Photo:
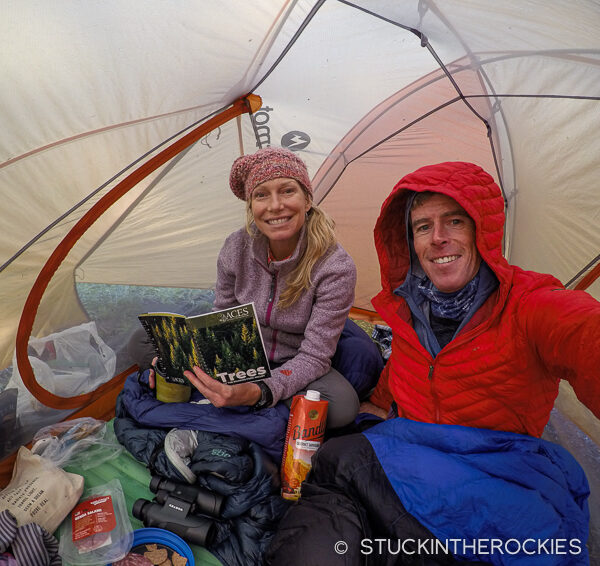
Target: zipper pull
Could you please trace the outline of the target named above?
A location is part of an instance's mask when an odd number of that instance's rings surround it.
[[[433,405],[434,411],[434,422],[439,425],[440,421],[440,406],[439,400],[433,381],[433,376],[434,366],[430,364],[429,369],[428,377],[427,378],[430,383],[430,387]]]
[[[277,272],[273,273],[271,281],[269,297],[268,302],[272,303],[274,299],[275,289],[276,284]]]

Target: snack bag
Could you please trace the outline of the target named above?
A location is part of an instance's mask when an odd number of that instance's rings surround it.
[[[60,468],[76,466],[84,470],[98,466],[104,462],[118,457],[125,448],[117,440],[112,428],[108,428],[105,422],[89,417],[85,417],[52,424],[42,428],[33,436],[31,452],[51,461]]]
[[[85,490],[80,502],[74,507],[69,517],[62,523],[59,550],[59,555],[70,564],[76,566],[92,566],[109,563],[123,558],[130,551],[133,541],[133,532],[129,518],[123,492],[119,480],[114,479],[105,484]]]
[[[328,405],[328,401],[320,399],[320,392],[309,389],[304,396],[298,394],[293,398],[289,417],[281,469],[282,481],[282,497],[289,500],[297,500],[300,496],[301,485],[311,468],[311,458],[322,443],[325,429]]]

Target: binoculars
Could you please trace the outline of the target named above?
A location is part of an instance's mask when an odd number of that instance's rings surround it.
[[[215,525],[213,519],[220,517],[225,497],[199,486],[179,483],[165,479],[159,476],[152,476],[149,487],[152,492],[156,494],[153,502],[143,499],[136,500],[132,509],[133,516],[142,521],[145,527],[154,527],[166,529],[178,535],[188,542],[205,547],[211,544],[215,533]]]

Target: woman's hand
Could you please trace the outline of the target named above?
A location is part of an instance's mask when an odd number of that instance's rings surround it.
[[[151,389],[155,389],[155,370],[152,368],[156,367],[156,365],[158,361],[158,357],[154,357],[151,364],[151,368],[149,371],[149,377],[148,375],[149,382],[149,386]]]
[[[259,386],[254,383],[243,383],[235,385],[226,385],[216,380],[205,373],[198,366],[194,366],[192,371],[186,370],[184,374],[194,386],[201,393],[216,407],[240,406],[244,405],[251,406],[258,402],[261,397],[261,390]]]

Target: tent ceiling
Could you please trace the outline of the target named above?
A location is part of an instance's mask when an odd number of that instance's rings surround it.
[[[372,228],[381,203],[399,177],[420,165],[449,159],[476,161],[501,181],[508,201],[507,256],[526,269],[550,272],[566,282],[600,253],[598,166],[600,153],[600,80],[598,36],[600,9],[596,1],[520,0],[366,1],[263,0],[246,4],[235,1],[97,2],[23,0],[8,3],[0,27],[5,44],[0,60],[5,89],[1,90],[0,188],[4,237],[0,242],[0,300],[4,311],[0,329],[0,352],[4,367],[12,357],[15,333],[25,299],[45,259],[86,210],[162,143],[252,90],[262,97],[264,107],[251,119],[246,116],[218,129],[147,179],[113,207],[82,237],[47,292],[36,329],[48,331],[82,320],[81,309],[62,286],[77,281],[207,287],[214,283],[216,254],[225,236],[243,221],[243,207],[227,189],[227,174],[234,157],[262,145],[279,145],[289,140],[311,139],[300,151],[315,179],[317,198],[337,221],[340,238],[359,264],[358,306],[366,307],[379,286],[379,271],[372,244]],[[589,291],[600,299],[597,283]],[[409,27],[425,35],[424,42]]]

